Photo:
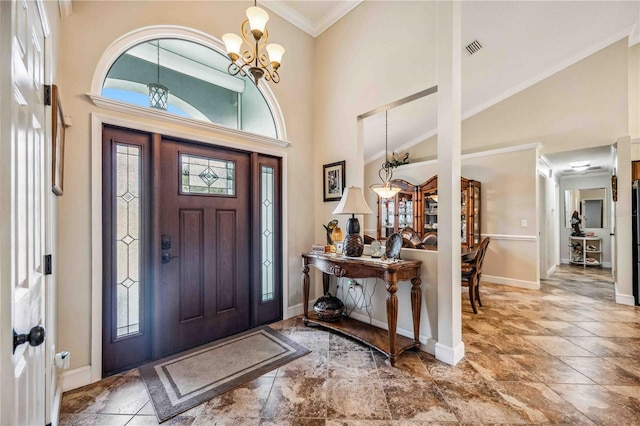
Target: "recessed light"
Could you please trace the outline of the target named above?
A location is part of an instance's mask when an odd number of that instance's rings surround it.
[[[572,168],[576,169],[580,169],[584,170],[584,169],[589,167],[590,165],[590,161],[586,160],[588,161],[582,161],[570,162],[569,164]]]

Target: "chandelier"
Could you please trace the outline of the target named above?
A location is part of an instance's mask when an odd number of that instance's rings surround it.
[[[388,111],[385,111],[385,161],[378,173],[382,183],[373,184],[370,187],[373,191],[377,193],[380,198],[390,198],[396,195],[400,190],[399,186],[394,187],[391,182],[393,177],[392,168],[392,164],[389,160],[388,153]]]
[[[246,76],[252,74],[256,86],[262,77],[277,84],[280,80],[278,72],[285,49],[279,44],[268,44],[268,31],[266,27],[269,16],[264,9],[257,7],[256,0],[254,0],[254,7],[249,7],[246,11],[247,20],[242,22],[241,31],[242,38],[235,33],[227,33],[222,36],[228,55],[232,61],[228,68],[228,74]],[[249,48],[241,52],[243,38]]]
[[[160,41],[158,38],[157,43],[157,78],[156,83],[151,83],[147,85],[149,91],[149,95],[150,107],[166,111],[168,106],[168,102],[169,90],[165,85],[160,84]]]

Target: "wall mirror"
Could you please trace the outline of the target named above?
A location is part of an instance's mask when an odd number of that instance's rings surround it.
[[[571,228],[571,218],[574,211],[578,211],[582,221],[580,225],[581,229],[607,228],[606,192],[606,188],[591,188],[589,189],[581,189],[565,190],[564,196],[565,210],[565,228]]]

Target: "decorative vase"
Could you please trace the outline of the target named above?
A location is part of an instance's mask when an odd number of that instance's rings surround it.
[[[320,320],[333,322],[333,321],[338,321],[344,310],[344,305],[342,301],[338,298],[334,296],[328,291],[325,295],[318,298],[315,303],[313,308],[317,315]]]

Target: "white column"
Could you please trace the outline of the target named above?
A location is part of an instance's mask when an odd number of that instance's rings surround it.
[[[464,345],[461,339],[460,268],[461,260],[460,183],[461,151],[461,2],[438,2],[438,140],[437,144],[438,166],[438,262],[438,332],[436,348],[436,358],[453,366],[464,357]]]
[[[630,136],[618,138],[616,145],[618,158],[617,179],[617,196],[615,226],[616,264],[615,289],[615,302],[621,304],[634,305],[632,268],[634,267],[631,247],[633,243],[632,232],[632,199],[631,176],[631,153]]]

